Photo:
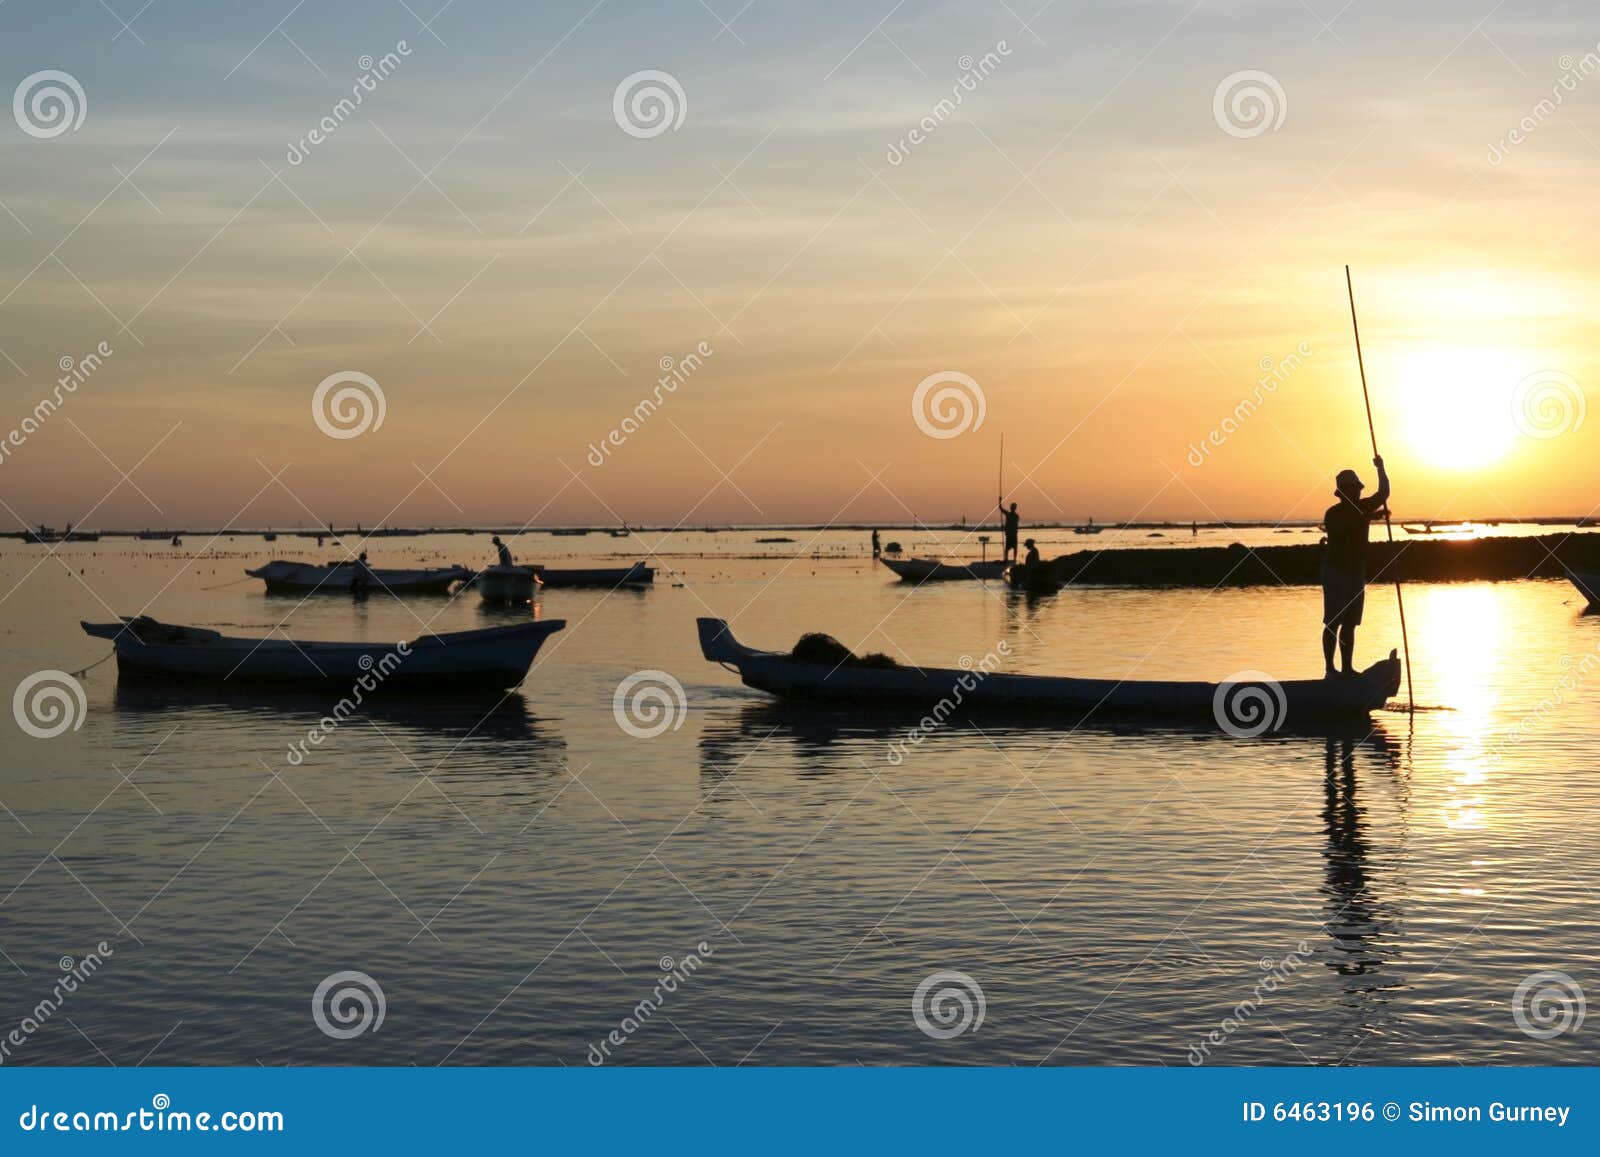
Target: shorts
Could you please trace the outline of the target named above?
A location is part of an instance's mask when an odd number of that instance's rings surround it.
[[[1366,580],[1363,574],[1337,571],[1324,569],[1322,576],[1323,600],[1323,624],[1330,627],[1356,626],[1362,623]]]

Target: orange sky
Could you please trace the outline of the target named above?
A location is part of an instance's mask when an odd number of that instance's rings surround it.
[[[251,51],[265,28],[153,29],[142,48],[46,21],[0,47],[8,84],[53,67],[78,80],[88,109],[80,127],[51,137],[0,131],[0,428],[13,431],[51,391],[59,363],[107,343],[113,354],[0,461],[5,520],[106,526],[338,523],[752,523],[977,518],[991,508],[1002,432],[1010,494],[1037,519],[1315,518],[1341,466],[1371,471],[1342,270],[1353,264],[1375,414],[1403,519],[1588,513],[1597,506],[1597,414],[1583,419],[1595,373],[1592,192],[1600,165],[1600,75],[1582,72],[1597,38],[1554,10],[1491,15],[1348,11],[1332,27],[1265,6],[1153,5],[1115,15],[1057,5],[1026,30],[1008,13],[907,5],[874,34],[867,12],[748,12],[733,39],[648,9],[556,5],[531,12],[447,12],[440,46],[392,4],[341,27],[307,22]],[[328,437],[312,418],[317,384],[343,370],[369,375],[384,397],[383,423],[352,438]],[[951,438],[929,437],[912,415],[917,384],[945,371],[968,375],[983,396],[983,424]],[[625,130],[613,99],[627,76],[651,68],[672,76],[683,120],[652,136]],[[409,54],[298,164],[285,155],[363,75],[357,58],[408,38]],[[1247,69],[1268,73],[1266,125],[1231,122],[1218,87]],[[661,401],[594,465],[594,448],[647,398]],[[701,347],[713,352],[666,390],[660,364]],[[1297,363],[1264,391],[1261,364]]]

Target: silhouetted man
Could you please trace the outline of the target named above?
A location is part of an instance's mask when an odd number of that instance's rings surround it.
[[[1002,498],[997,505],[1002,515],[1004,540],[1003,558],[1015,562],[1017,557],[1020,520],[1015,501],[1010,504],[1009,510],[1006,509]]]
[[[509,549],[497,535],[492,538],[492,544],[497,548],[498,565],[505,567],[510,567],[514,565],[513,558]]]
[[[1038,566],[1041,561],[1040,554],[1033,539],[1029,538],[1024,543],[1027,549],[1023,564],[1031,574],[1034,568]]]
[[[1355,471],[1346,469],[1337,474],[1335,494],[1339,500],[1324,513],[1326,540],[1322,568],[1324,612],[1322,642],[1326,677],[1335,676],[1334,653],[1337,642],[1343,674],[1354,674],[1353,655],[1355,629],[1363,618],[1368,533],[1371,522],[1382,515],[1391,487],[1381,456],[1373,459],[1378,475],[1378,488],[1370,498],[1362,498],[1364,485]]]
[[[880,537],[879,530],[875,528],[871,531],[871,553],[873,559],[878,559],[881,553],[880,548]]]
[[[366,596],[375,584],[375,576],[368,565],[367,554],[364,550],[359,555],[352,568],[351,593],[359,598]]]

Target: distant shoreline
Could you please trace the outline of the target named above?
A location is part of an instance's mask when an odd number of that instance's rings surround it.
[[[967,532],[1000,535],[999,525],[899,522],[874,523],[790,524],[786,523],[631,526],[625,529],[599,525],[522,527],[497,524],[417,527],[271,528],[155,528],[73,530],[74,537],[96,535],[102,538],[142,538],[157,541],[185,535],[208,538],[275,535],[280,538],[356,537],[365,538],[419,537],[438,535],[476,536],[497,534],[520,535],[545,534],[560,537],[626,537],[630,534],[700,533],[829,532]],[[1250,530],[1288,528],[1305,529],[1320,526],[1318,520],[1263,520],[1217,521],[1145,521],[1092,523],[1096,531],[1155,530]],[[1435,520],[1407,519],[1407,524],[1438,527],[1557,526],[1582,526],[1592,521],[1591,516],[1542,516],[1518,518]],[[1086,524],[1070,521],[1029,521],[1025,522],[1025,531],[1073,531]],[[35,531],[0,532],[0,538],[32,542]]]

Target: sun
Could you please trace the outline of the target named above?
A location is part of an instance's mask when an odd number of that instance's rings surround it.
[[[1395,376],[1392,389],[1403,435],[1413,455],[1440,469],[1463,470],[1490,465],[1505,456],[1516,444],[1517,428],[1513,420],[1512,395],[1520,376],[1518,359],[1508,350],[1484,347],[1449,346],[1429,348],[1407,356]]]

